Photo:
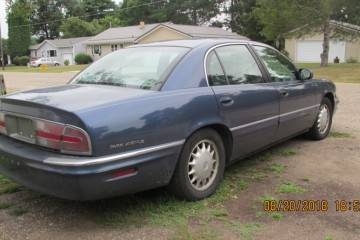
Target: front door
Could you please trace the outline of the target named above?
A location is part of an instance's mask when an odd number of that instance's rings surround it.
[[[275,141],[283,139],[303,131],[309,128],[313,125],[317,110],[319,106],[314,103],[316,103],[315,96],[315,89],[311,80],[300,80],[297,76],[297,70],[293,64],[287,59],[276,51],[270,48],[262,46],[253,46],[253,47],[263,61],[270,77],[270,81],[277,90],[279,95],[280,109],[279,127],[276,134]]]
[[[228,45],[216,48],[208,54],[207,61],[207,72],[208,80],[216,96],[221,117],[225,123],[231,130],[233,137],[233,157],[239,157],[269,144],[273,141],[278,125],[279,112],[278,91],[275,87],[270,84],[265,82],[263,74],[253,56],[246,45]]]

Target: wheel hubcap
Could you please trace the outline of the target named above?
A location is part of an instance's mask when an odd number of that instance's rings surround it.
[[[208,140],[203,140],[196,144],[197,145],[193,148],[189,157],[188,166],[188,178],[193,188],[197,190],[204,190],[208,188],[212,184],[216,177],[218,169],[219,163],[219,155],[218,150],[216,146],[212,141]]]
[[[317,127],[319,131],[320,134],[324,134],[327,131],[329,123],[330,117],[329,110],[327,106],[328,105],[322,105],[319,112],[317,122]]]

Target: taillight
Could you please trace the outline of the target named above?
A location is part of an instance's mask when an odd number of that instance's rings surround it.
[[[41,120],[35,119],[35,130],[36,144],[41,146],[59,150],[64,153],[70,154],[91,155],[91,146],[88,134],[83,130],[79,128],[72,126]]]
[[[87,154],[87,155],[91,154],[91,147],[89,138],[86,132],[83,130],[79,128],[71,126],[65,126],[61,140],[62,144],[62,151],[68,153],[78,153]]]
[[[0,133],[5,134],[7,134],[5,119],[5,115],[2,113],[0,113]]]

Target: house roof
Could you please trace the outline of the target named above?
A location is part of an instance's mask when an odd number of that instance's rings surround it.
[[[59,48],[63,48],[72,47],[74,44],[88,40],[91,37],[81,37],[77,38],[59,39],[53,39],[55,40],[48,39],[44,40],[41,44],[33,45],[32,44],[29,48],[29,50],[36,50],[38,49],[47,42],[51,44],[55,47]]]
[[[186,35],[190,37],[209,38],[222,38],[245,39],[249,39],[245,37],[228,31],[220,28],[214,27],[206,27],[187,25],[183,25],[175,24],[167,22],[167,23],[146,24],[142,28],[138,25],[134,26],[121,27],[115,28],[110,28],[84,42],[85,45],[98,44],[114,43],[123,42],[136,42],[143,37],[149,34],[159,28],[163,27],[174,30],[182,34]]]
[[[334,26],[338,26],[351,30],[359,31],[360,33],[360,26],[348,23],[332,20],[331,19],[330,24],[336,25]]]

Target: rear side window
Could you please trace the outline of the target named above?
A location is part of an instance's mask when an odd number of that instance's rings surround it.
[[[207,61],[207,74],[209,83],[211,86],[226,85],[227,85],[227,83],[225,75],[221,65],[217,56],[214,51],[211,51],[208,56]]]
[[[265,82],[261,72],[255,60],[248,49],[245,45],[229,45],[231,46],[218,47],[215,51],[223,67],[225,74],[227,80],[230,85],[239,84],[250,84],[261,83]]]

